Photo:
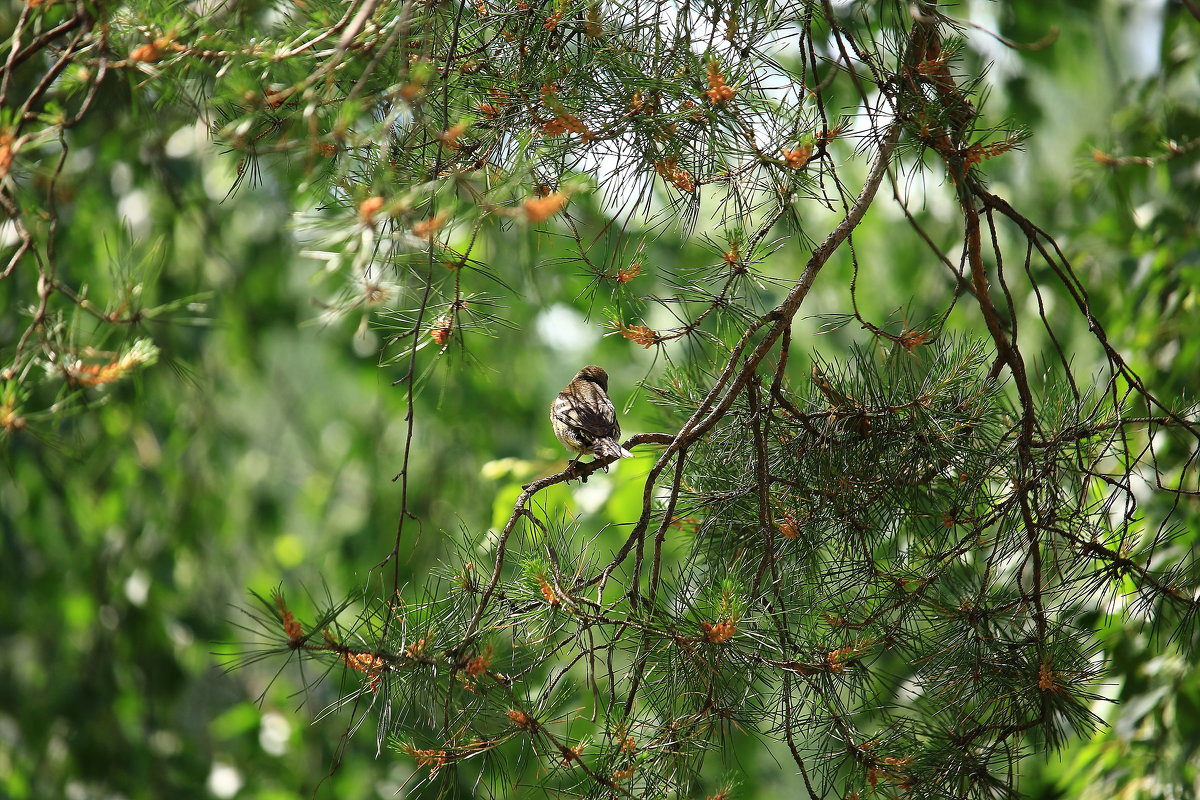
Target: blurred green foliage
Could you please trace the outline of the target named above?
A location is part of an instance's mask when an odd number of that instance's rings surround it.
[[[349,290],[320,260],[302,255],[314,236],[295,211],[327,216],[284,164],[270,164],[231,193],[238,161],[215,150],[193,109],[143,76],[105,82],[94,110],[66,136],[70,147],[55,198],[61,221],[54,239],[66,278],[100,308],[135,305],[160,312],[117,328],[73,312],[76,331],[93,346],[121,352],[148,336],[160,350],[158,361],[124,380],[71,397],[74,414],[59,416],[53,386],[23,400],[29,423],[0,440],[0,532],[0,797],[391,797],[416,766],[391,754],[378,758],[370,730],[343,735],[363,706],[323,714],[358,676],[303,674],[271,659],[227,670],[253,634],[241,609],[280,586],[297,614],[365,586],[386,587],[378,563],[392,548],[400,505],[396,475],[405,439],[403,369],[379,361],[392,321],[384,308],[322,313]],[[1200,25],[1181,4],[1063,2],[974,3],[954,10],[1019,43],[1058,37],[1032,52],[1007,49],[983,31],[968,30],[967,69],[989,68],[987,116],[1011,119],[1033,132],[1026,148],[987,165],[993,186],[1067,246],[1115,343],[1164,398],[1193,400],[1199,356],[1200,154],[1187,148],[1200,137]],[[549,400],[582,363],[606,366],[626,432],[660,429],[662,421],[637,385],[663,367],[656,354],[610,332],[606,291],[593,294],[565,236],[513,225],[485,229],[479,242],[505,325],[454,339],[444,355],[423,361],[410,472],[412,524],[401,541],[401,579],[418,583],[446,571],[440,558],[452,546],[469,551],[507,517],[523,480],[563,467],[564,457],[544,419]],[[1167,797],[1196,792],[1200,673],[1118,616],[1095,621],[1113,670],[1101,690],[1121,703],[1096,707],[1112,726],[1051,761],[1025,761],[1023,790],[1040,797]],[[857,297],[865,317],[927,319],[942,308],[948,278],[916,237],[894,235],[903,220],[892,204],[854,234],[858,264],[872,288]],[[637,516],[642,454],[582,487],[553,487],[538,502],[593,531]],[[667,226],[599,238],[598,263],[642,245],[639,293],[651,295],[673,269],[714,258],[701,236]],[[36,274],[21,268],[0,282],[0,353],[7,355],[27,322]],[[754,740],[735,736],[725,757],[749,773],[742,797],[777,797],[776,766]],[[959,225],[936,178],[915,172],[897,179],[928,183],[927,200],[914,211],[934,241],[952,252]],[[824,320],[810,316],[795,326],[798,348],[838,360],[862,334],[847,326],[814,339]],[[830,315],[848,312],[851,265],[839,255],[814,291],[812,306]],[[571,207],[590,237],[600,235],[607,219],[596,195],[577,195]],[[1099,357],[1086,329],[1063,329],[1061,342],[1085,372]],[[9,176],[29,198],[45,188],[33,171]],[[773,258],[803,263],[807,249],[789,244]],[[0,31],[11,29],[23,3],[0,9]],[[595,543],[601,551],[622,541],[611,527]],[[1024,312],[1037,300],[1018,291],[1013,302]],[[1063,294],[1048,287],[1043,302],[1066,305]],[[265,4],[249,4],[246,15],[276,13]],[[16,241],[1,226],[6,260]],[[1196,547],[1195,529],[1175,546]]]

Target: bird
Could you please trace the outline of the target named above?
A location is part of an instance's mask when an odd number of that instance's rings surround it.
[[[568,465],[568,470],[574,470],[582,455],[593,455],[597,462],[633,457],[632,453],[619,444],[620,429],[613,404],[607,393],[608,375],[604,369],[594,364],[582,368],[571,381],[556,397],[550,406],[550,418],[555,435],[566,448],[578,454]]]

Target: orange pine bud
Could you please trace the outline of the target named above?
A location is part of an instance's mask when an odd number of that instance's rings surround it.
[[[560,212],[566,207],[569,198],[564,194],[556,192],[543,197],[527,197],[523,203],[524,214],[530,223],[539,223]]]
[[[453,319],[447,316],[438,319],[429,330],[429,336],[439,347],[443,346],[452,338],[453,332]]]
[[[129,60],[133,62],[148,63],[159,60],[166,49],[172,44],[172,40],[168,37],[161,37],[142,45],[130,52],[129,56]]]
[[[382,208],[385,202],[384,198],[380,196],[372,196],[361,201],[358,207],[358,213],[361,220],[364,224],[372,224],[375,217]]]
[[[801,169],[807,164],[811,157],[812,153],[812,149],[810,145],[802,144],[794,149],[782,149],[782,155],[784,160],[788,167],[792,169]]]
[[[620,325],[619,330],[624,337],[648,349],[662,340],[658,332],[645,326],[637,325],[632,325],[628,326]]]
[[[627,267],[620,268],[615,276],[615,280],[619,283],[628,283],[641,274],[643,265],[637,262],[633,262]]]
[[[443,211],[433,216],[417,222],[412,225],[412,235],[427,239],[432,239],[445,223],[448,215]]]
[[[736,625],[730,621],[723,621],[713,624],[705,622],[701,622],[701,626],[708,641],[714,643],[720,643],[726,641],[734,636],[737,631]]]
[[[776,523],[781,535],[790,540],[797,539],[800,535],[798,521],[794,515],[789,512],[785,512],[782,519]]]
[[[509,710],[507,715],[516,727],[528,730],[532,728],[535,723],[528,715],[521,711],[517,710]]]

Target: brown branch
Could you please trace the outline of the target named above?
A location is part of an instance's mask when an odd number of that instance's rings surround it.
[[[533,481],[522,486],[522,491],[514,505],[513,511],[501,532],[496,545],[496,562],[489,582],[463,637],[463,643],[460,648],[466,645],[474,634],[495,592],[499,582],[505,558],[507,541],[519,519],[526,513],[529,501],[537,493],[551,486],[577,479],[581,480],[614,462],[616,458],[594,460]],[[627,451],[646,444],[670,444],[676,437],[665,433],[641,433],[630,437],[623,445]],[[581,587],[575,586],[574,592]]]
[[[666,464],[714,426],[724,415],[746,383],[799,310],[822,268],[863,218],[873,201],[899,137],[901,124],[894,120],[882,137],[875,159],[856,201],[839,223],[813,252],[803,272],[782,302],[774,309],[751,323],[731,352],[724,369],[704,399],[651,469],[644,486],[642,512],[625,543],[609,565],[600,573],[582,584],[586,586],[605,581],[644,536],[651,518],[654,488]],[[770,324],[768,332],[740,366],[739,362],[754,336]],[[672,496],[677,495],[679,488],[677,484],[672,489]]]
[[[84,11],[81,3],[73,15],[58,25],[42,34],[19,51],[14,47],[5,69],[10,71],[46,47],[49,43],[63,34],[77,27],[90,19]]]
[[[1128,364],[1118,351],[1111,345],[1104,327],[1091,311],[1089,298],[1053,237],[1015,210],[1007,201],[977,186],[973,190],[986,206],[995,209],[1018,226],[1039,252],[1047,264],[1058,276],[1087,323],[1090,331],[1104,350],[1109,361],[1134,387],[1147,401],[1160,409],[1177,425],[1183,428],[1200,440],[1200,426],[1184,418],[1156,397],[1145,385],[1142,379]]]

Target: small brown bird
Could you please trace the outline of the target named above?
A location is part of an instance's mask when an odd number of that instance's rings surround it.
[[[608,375],[600,366],[590,365],[581,369],[574,378],[557,396],[551,405],[550,417],[555,435],[564,446],[579,454],[568,465],[569,470],[578,463],[580,456],[591,454],[597,461],[630,457],[634,455],[619,444],[620,427],[616,420],[615,408],[607,393]]]

